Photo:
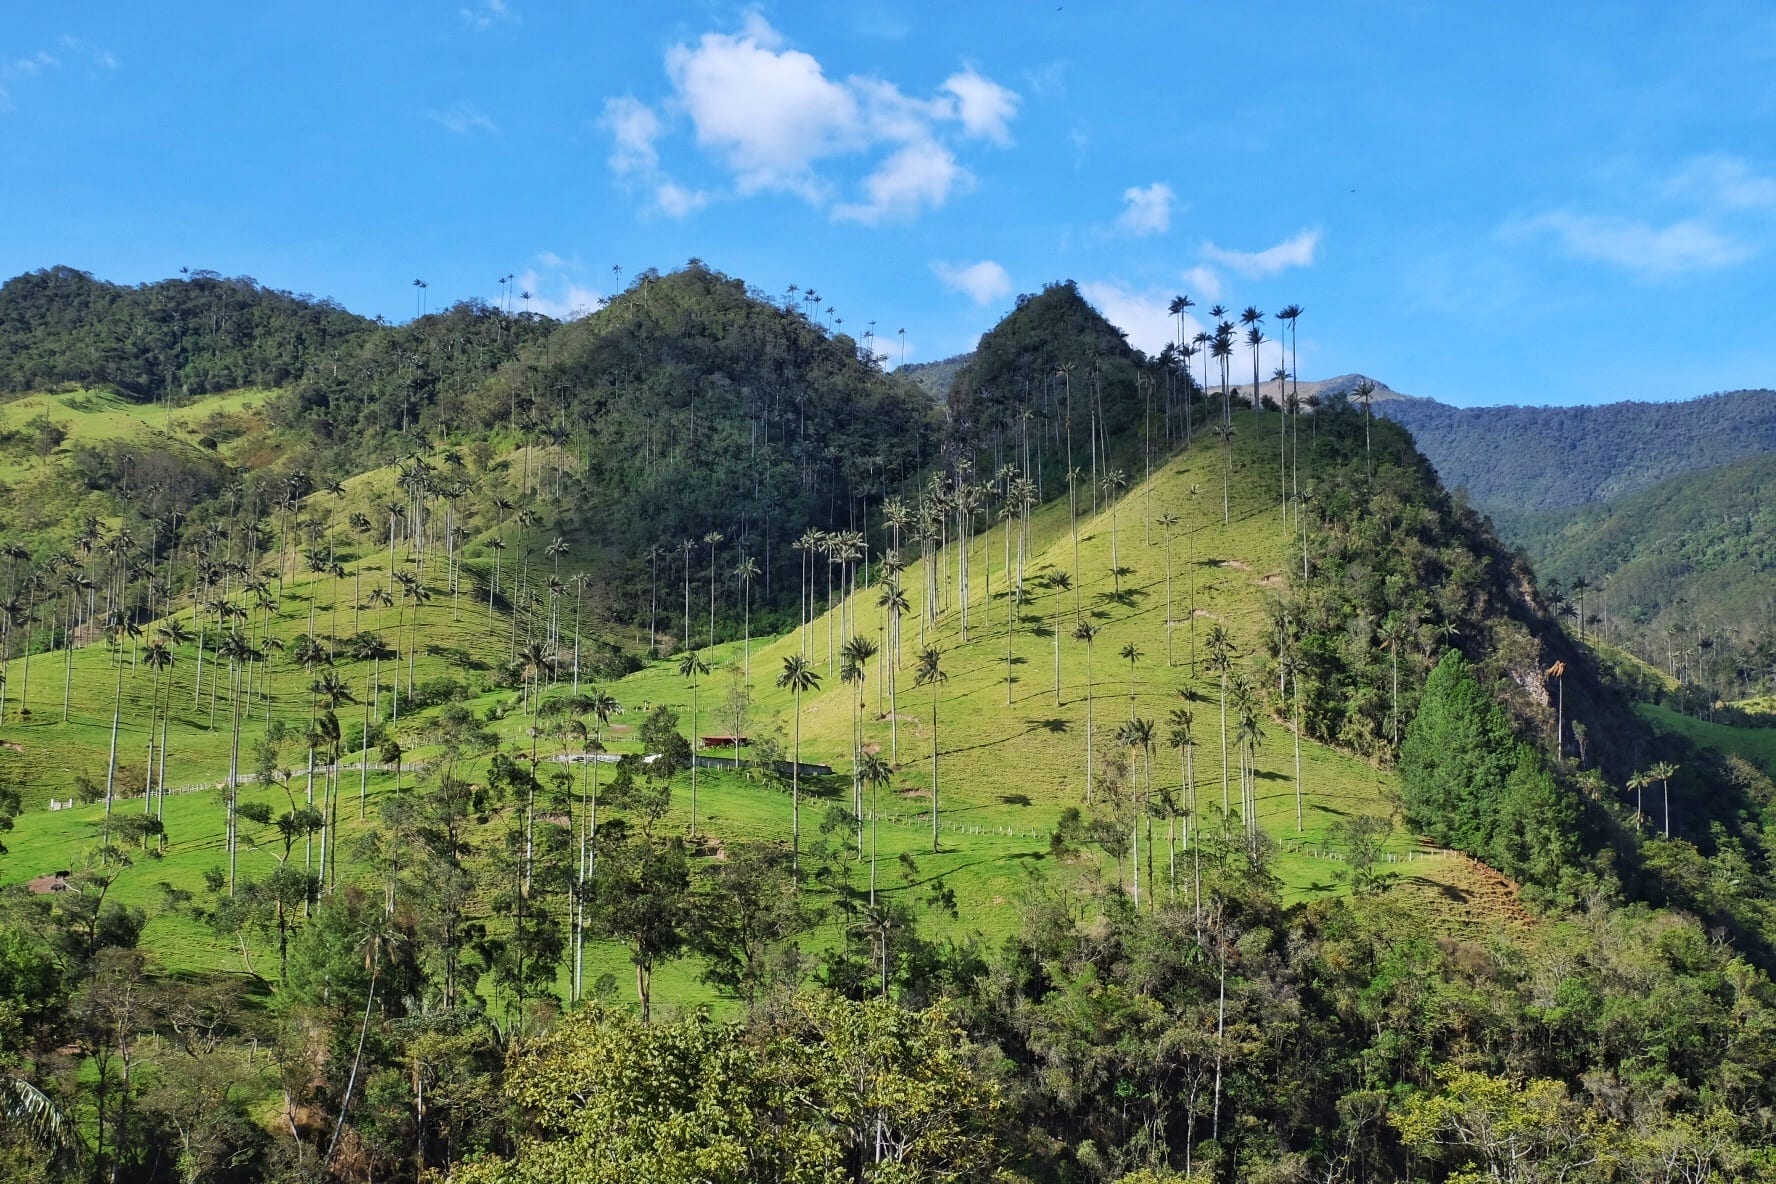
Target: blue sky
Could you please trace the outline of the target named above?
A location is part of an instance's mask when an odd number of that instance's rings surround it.
[[[209,267],[397,319],[414,315],[416,277],[434,306],[470,296],[498,300],[506,274],[545,312],[570,315],[643,267],[674,268],[693,255],[770,293],[813,286],[850,333],[873,326],[890,359],[931,360],[967,349],[1024,292],[1070,277],[1143,348],[1165,340],[1171,295],[1267,311],[1299,302],[1299,368],[1304,379],[1362,370],[1401,390],[1465,404],[1687,397],[1719,389],[1775,385],[1776,10],[1761,4],[1142,3],[661,5],[493,0],[43,5],[11,12],[0,33],[0,273],[65,263],[128,283]]]

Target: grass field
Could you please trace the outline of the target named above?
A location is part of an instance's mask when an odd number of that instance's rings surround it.
[[[1223,794],[1218,684],[1201,661],[1203,635],[1218,623],[1234,638],[1238,666],[1261,686],[1274,676],[1262,654],[1268,602],[1284,594],[1289,532],[1274,495],[1274,459],[1263,426],[1236,445],[1228,524],[1222,521],[1222,454],[1205,440],[1094,513],[1082,482],[1076,548],[1065,496],[1035,513],[1026,572],[1066,571],[1071,590],[1030,579],[1022,605],[1010,604],[1003,527],[972,540],[970,630],[963,638],[952,545],[935,614],[922,624],[926,571],[914,562],[901,577],[911,603],[892,695],[886,652],[868,663],[860,718],[864,743],[895,759],[896,777],[880,798],[881,887],[920,902],[934,880],[954,891],[961,920],[927,914],[936,929],[995,940],[1016,927],[1018,898],[1029,877],[1053,869],[1049,837],[1064,809],[1085,803],[1088,703],[1092,746],[1101,761],[1131,713],[1155,721],[1160,744],[1151,761],[1153,793],[1181,790],[1181,754],[1166,746],[1166,715],[1176,707],[1194,712],[1195,795],[1207,816]],[[141,764],[154,679],[127,646],[33,656],[26,723],[18,713],[24,663],[10,662],[0,773],[26,800],[0,878],[15,883],[80,862],[104,813],[101,804],[49,812],[49,797],[66,798],[75,773],[103,782],[121,671],[120,760]],[[747,687],[746,733],[794,745],[794,697],[774,684],[787,656],[804,652],[822,680],[802,701],[800,756],[838,770],[809,791],[802,818],[804,842],[814,841],[828,805],[850,803],[851,738],[858,693],[836,677],[843,621],[886,648],[885,615],[872,588],[792,634],[712,647],[693,720],[690,687],[669,658],[608,686],[629,713],[612,732],[613,751],[632,750],[641,712],[660,703],[678,709],[686,734],[730,731],[720,706],[737,687]],[[469,688],[477,715],[494,715],[504,744],[528,749],[530,723],[513,691],[492,686],[511,649],[512,623],[473,580],[453,599],[436,560],[423,575],[435,594],[424,606],[355,611],[361,589],[388,584],[387,553],[369,547],[341,580],[290,573],[265,629],[286,642],[313,627],[323,640],[375,629],[412,661],[417,682],[450,676]],[[1295,749],[1286,719],[1268,719],[1257,762],[1260,823],[1276,842],[1275,871],[1292,902],[1343,892],[1336,824],[1361,815],[1391,816],[1389,773],[1311,741],[1301,743],[1302,816],[1297,825]],[[205,870],[220,864],[223,814],[215,787],[226,775],[230,715],[225,681],[211,718],[214,662],[198,687],[195,647],[184,646],[172,675],[168,785],[205,787],[172,796],[165,810],[170,841],[164,857],[140,857],[117,879],[115,898],[153,910],[164,896],[160,884],[200,893]],[[1499,886],[1463,857],[1425,849],[1396,829],[1386,853],[1408,896],[1456,928],[1498,905]],[[719,842],[789,836],[788,795],[734,774],[704,771],[696,779],[701,828]],[[168,969],[243,971],[246,958],[181,913],[155,918],[146,939]],[[306,728],[309,674],[275,654],[250,707],[246,741],[258,739],[268,717]],[[368,821],[356,821],[356,772],[346,772],[340,851],[375,820],[377,799],[393,791],[393,777],[370,776]],[[660,976],[661,999],[707,1000],[688,961]],[[913,666],[922,643],[937,646],[946,678],[933,689],[914,685]],[[399,730],[410,761],[426,762],[425,718],[404,713]],[[270,836],[247,829],[243,876],[270,868]],[[940,783],[939,852],[931,853],[930,805],[934,713]],[[371,664],[341,660],[337,669],[361,699],[370,698]],[[306,753],[295,741],[280,754],[294,793],[302,794]],[[670,823],[690,826],[689,777],[676,781]],[[385,660],[374,702],[386,720],[398,675]],[[621,950],[600,949],[595,966],[627,980]],[[1153,853],[1144,827],[1140,841],[1156,861],[1155,887],[1165,891],[1165,847]],[[252,785],[242,797],[282,801],[284,789]],[[1078,618],[1100,630],[1089,647],[1071,636]],[[1169,612],[1164,514],[1172,514]],[[348,731],[361,719],[361,706],[345,705],[339,715]],[[373,498],[373,478],[356,481],[352,502]],[[1088,854],[1108,878],[1120,870],[1109,858]],[[371,869],[346,863],[345,878],[371,876]]]
[[[244,425],[252,422],[260,406],[271,396],[269,391],[246,390],[205,397],[173,406],[154,403],[139,404],[105,391],[81,390],[63,393],[30,395],[0,405],[0,432],[19,433],[35,420],[46,419],[68,435],[63,448],[77,444],[162,436],[193,445],[216,423],[237,420]],[[14,483],[34,468],[54,463],[55,457],[38,457],[26,446],[0,456],[0,480]]]
[[[1776,727],[1752,728],[1720,724],[1696,719],[1657,705],[1640,704],[1635,707],[1641,717],[1661,729],[1684,737],[1702,746],[1739,756],[1776,778]]]

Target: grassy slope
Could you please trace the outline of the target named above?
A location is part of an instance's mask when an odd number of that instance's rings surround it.
[[[1004,536],[995,530],[986,546],[992,600],[984,598],[979,544],[974,554],[974,628],[964,644],[953,605],[939,616],[932,634],[950,679],[938,691],[943,830],[941,854],[929,856],[930,694],[911,684],[924,579],[917,563],[903,577],[915,612],[903,623],[905,669],[900,677],[899,773],[882,803],[880,883],[916,899],[939,876],[956,892],[962,920],[951,928],[995,938],[1012,929],[1019,886],[1050,859],[1048,834],[1064,806],[1081,803],[1084,788],[1086,649],[1070,637],[1075,594],[1036,587],[1012,638],[1011,705],[1006,706]],[[1271,489],[1267,433],[1261,427],[1237,445],[1231,527],[1220,523],[1220,453],[1205,442],[1126,494],[1114,513],[1125,597],[1112,596],[1110,513],[1081,513],[1077,603],[1103,629],[1091,650],[1096,743],[1104,748],[1129,710],[1129,666],[1116,655],[1130,641],[1145,653],[1135,666],[1136,711],[1161,725],[1183,688],[1196,692],[1197,776],[1204,806],[1219,802],[1220,766],[1216,687],[1201,668],[1192,675],[1186,611],[1194,587],[1199,638],[1217,620],[1233,635],[1248,669],[1265,627],[1265,596],[1280,589],[1288,544]],[[30,724],[20,727],[13,707],[0,737],[23,750],[0,749],[0,776],[24,788],[29,806],[0,861],[0,880],[15,882],[77,862],[103,807],[48,812],[42,805],[77,770],[102,776],[107,756],[114,668],[103,646],[75,653],[71,721],[60,723],[63,654],[33,658]],[[1354,758],[1310,743],[1302,745],[1306,806],[1303,830],[1295,829],[1292,746],[1286,726],[1269,720],[1259,758],[1262,823],[1279,842],[1278,872],[1292,900],[1337,892],[1340,863],[1321,854],[1337,819],[1386,811],[1387,775]],[[786,656],[805,645],[823,676],[823,687],[803,701],[803,757],[841,767],[825,786],[804,786],[803,841],[815,841],[825,805],[848,802],[851,691],[837,682],[827,656],[827,618],[802,634],[753,642],[751,733],[790,730],[792,699],[772,683]],[[203,871],[220,863],[221,811],[213,788],[176,796],[166,808],[171,842],[165,859],[142,859],[120,877],[115,898],[150,907],[161,882],[200,892]],[[507,654],[509,621],[466,593],[457,611],[442,593],[420,612],[418,679],[449,673],[475,686]],[[788,837],[788,797],[734,775],[698,776],[698,803],[704,829],[719,839]],[[1389,843],[1407,887],[1452,924],[1463,924],[1490,896],[1483,870],[1452,854],[1421,851],[1398,833]],[[226,703],[209,731],[207,701],[191,711],[194,653],[187,647],[175,672],[171,784],[217,783],[226,770]],[[312,596],[320,635],[375,628],[393,642],[405,615],[392,609],[351,621],[355,582],[296,576],[287,586],[273,630],[288,639],[305,631]],[[147,940],[171,969],[239,969],[242,957],[188,920],[170,914],[153,921]],[[673,704],[691,731],[689,686],[663,660],[611,688],[631,713],[611,747],[633,750],[632,727],[647,704]],[[1032,572],[1049,565],[1075,572],[1065,500],[1037,515]],[[713,716],[741,661],[742,644],[730,642],[706,655],[717,671],[703,681],[697,732],[725,731]],[[120,750],[128,760],[144,750],[149,675],[127,672]],[[285,659],[271,662],[271,711],[306,723],[306,676]],[[1165,547],[1151,519],[1169,510],[1182,520],[1173,540],[1176,665],[1166,666]],[[866,740],[888,752],[894,743],[882,704],[880,656],[866,685]],[[688,961],[660,977],[663,997],[706,998]],[[858,595],[858,628],[878,637],[882,618],[872,589]],[[346,773],[342,851],[356,834],[356,773]],[[1178,757],[1162,749],[1155,759],[1155,786],[1178,785]],[[270,867],[270,835],[248,835],[268,845],[241,855],[243,875]],[[366,584],[387,579],[386,555],[373,549],[359,561]],[[1055,704],[1052,618],[1061,614],[1061,703]],[[601,949],[595,965],[627,982],[621,951]],[[522,746],[528,720],[513,714],[499,725],[509,743]],[[689,778],[679,778],[673,820],[689,825]],[[300,795],[304,754],[294,742],[282,754]],[[366,685],[368,667],[347,661],[340,671],[354,688]],[[476,710],[516,702],[510,691],[481,695]],[[281,789],[254,787],[245,794],[282,802]],[[370,778],[372,796],[392,790],[392,777]],[[340,717],[349,730],[361,713],[348,705]],[[916,857],[916,872],[897,862],[902,852]]]
[[[1699,745],[1724,753],[1739,756],[1764,770],[1769,775],[1776,776],[1776,728],[1750,728],[1716,723],[1697,719],[1654,704],[1638,704],[1636,710],[1642,717],[1660,729],[1680,735]]]
[[[192,445],[205,433],[205,426],[214,416],[229,417],[251,415],[270,396],[267,391],[247,390],[202,398],[171,407],[158,404],[138,404],[104,391],[76,391],[52,395],[31,395],[0,405],[0,431],[17,432],[39,417],[45,417],[68,433],[64,448],[80,442],[93,443],[123,439],[144,439],[163,434]],[[13,482],[47,462],[25,447],[0,458],[0,480]]]

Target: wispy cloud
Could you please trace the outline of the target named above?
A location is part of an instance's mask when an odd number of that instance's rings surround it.
[[[1253,252],[1220,248],[1211,242],[1203,244],[1202,253],[1204,257],[1244,276],[1260,278],[1276,274],[1293,267],[1304,267],[1313,264],[1320,238],[1320,230],[1310,229],[1265,249]]]
[[[686,217],[707,205],[710,196],[704,191],[689,189],[673,181],[667,180],[658,184],[655,189],[655,204],[659,212],[670,218],[678,219]]]
[[[64,51],[77,57],[97,68],[108,70],[115,69],[119,64],[117,57],[111,51],[81,39],[70,36],[62,36],[58,42]]]
[[[1663,188],[1667,196],[1693,201],[1704,206],[1735,210],[1776,209],[1776,179],[1758,172],[1744,159],[1724,154],[1711,154],[1693,158],[1668,178]]]
[[[28,85],[68,66],[84,64],[95,70],[111,70],[117,68],[118,60],[111,52],[71,36],[62,36],[58,42],[59,54],[43,49],[9,58],[0,58],[0,115],[16,110],[13,98],[13,85],[22,84]]]
[[[1552,236],[1568,256],[1581,260],[1608,264],[1646,275],[1663,275],[1724,267],[1747,259],[1753,252],[1749,245],[1731,238],[1700,219],[1690,217],[1659,226],[1628,218],[1588,215],[1562,209],[1506,225],[1505,237]]]
[[[1197,265],[1183,273],[1182,278],[1187,294],[1199,303],[1213,304],[1219,301],[1224,293],[1224,287],[1219,275],[1214,269],[1204,265]]]
[[[518,23],[519,17],[504,0],[479,0],[478,3],[462,5],[459,9],[459,16],[465,27],[477,32],[486,31],[497,25]]]
[[[463,99],[445,109],[425,111],[425,117],[458,136],[480,133],[496,134],[499,130],[498,124],[471,102]]]
[[[612,136],[613,146],[608,162],[613,171],[620,176],[653,171],[658,165],[658,153],[654,144],[664,129],[661,120],[652,108],[631,96],[606,99],[599,125]]]
[[[1123,192],[1124,208],[1117,221],[1118,227],[1129,235],[1143,236],[1160,234],[1169,230],[1175,195],[1171,187],[1164,182],[1155,182],[1149,185],[1129,188]]]
[[[933,264],[933,269],[945,287],[965,295],[977,305],[990,304],[1009,296],[1014,287],[1006,269],[996,261],[983,260],[975,263],[966,265],[943,262]]]

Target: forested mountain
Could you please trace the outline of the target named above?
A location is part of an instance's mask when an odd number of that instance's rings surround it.
[[[210,272],[134,287],[106,283],[71,268],[57,267],[12,278],[0,287],[0,393],[50,389],[60,385],[109,386],[138,399],[157,400],[250,387],[279,387],[357,348],[377,327],[370,320],[351,314],[333,302],[266,289],[250,278],[225,278]]]
[[[1667,480],[1625,497],[1552,511],[1517,514],[1496,510],[1492,516],[1502,534],[1524,548],[1541,575],[1564,587],[1566,607],[1575,615],[1584,611],[1586,627],[1632,648],[1674,676],[1745,697],[1765,691],[1776,659],[1776,454],[1762,454]]]
[[[1540,511],[1580,505],[1633,493],[1665,479],[1776,449],[1776,391],[1758,390],[1723,393],[1681,402],[1559,407],[1505,406],[1457,408],[1426,399],[1377,401],[1376,410],[1409,428],[1448,488],[1465,490],[1475,505],[1487,510]]]
[[[782,574],[801,565],[790,544],[812,527],[834,531],[860,522],[863,504],[918,473],[938,448],[940,416],[918,387],[882,373],[848,337],[749,293],[744,285],[694,264],[669,276],[647,273],[589,318],[566,324],[469,301],[401,326],[380,326],[319,301],[206,275],[131,288],[107,284],[64,268],[18,277],[0,291],[0,383],[15,390],[64,385],[106,385],[132,399],[177,405],[203,392],[242,386],[274,387],[261,433],[224,450],[243,465],[244,512],[262,513],[291,473],[310,483],[338,482],[407,456],[444,450],[483,458],[520,444],[540,471],[519,473],[512,491],[481,481],[462,509],[487,525],[512,513],[493,504],[548,481],[552,511],[533,525],[576,544],[577,567],[600,566],[619,615],[636,618],[649,547],[679,555],[682,544],[719,532],[729,555],[750,554],[759,567],[758,598],[767,607],[783,596]],[[215,520],[231,483],[197,473],[214,460],[158,439],[128,445],[106,442],[72,470],[45,468],[40,510],[58,507],[60,524],[42,519],[50,533],[19,540],[42,553],[71,537],[80,512],[122,513],[137,532],[173,546],[183,524],[159,533],[152,524],[175,513],[182,522]],[[59,445],[53,426],[11,439],[20,454]],[[133,470],[156,473],[133,482],[151,493],[123,498]],[[91,491],[104,503],[77,510]],[[169,501],[173,487],[193,493]]]
[[[1773,604],[1767,587],[1772,563],[1771,524],[1763,513],[1776,447],[1776,392],[1756,389],[1669,403],[1622,403],[1583,407],[1454,407],[1418,398],[1377,399],[1374,411],[1407,427],[1448,488],[1464,490],[1473,505],[1490,515],[1503,539],[1527,553],[1538,572],[1572,591],[1560,600],[1562,611],[1587,617],[1582,623],[1688,684],[1679,698],[1702,711],[1718,698],[1740,698],[1768,688]]]

